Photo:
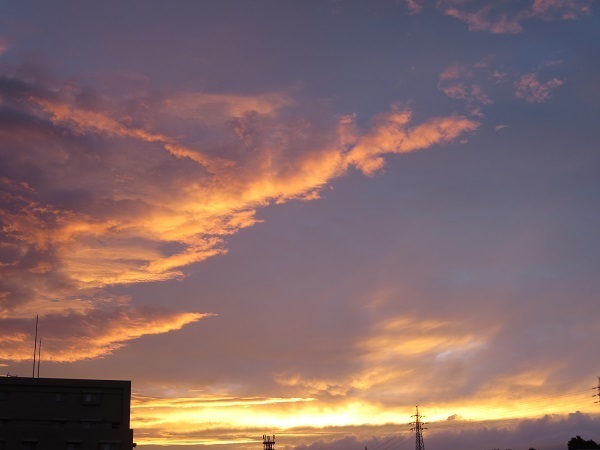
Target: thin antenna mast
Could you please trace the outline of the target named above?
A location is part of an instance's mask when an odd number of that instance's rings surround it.
[[[418,406],[416,406],[416,414],[410,417],[415,417],[415,421],[410,424],[414,426],[411,429],[411,431],[415,431],[415,450],[424,450],[424,445],[422,433],[423,430],[427,428],[423,427],[424,423],[420,421],[423,416],[419,414]]]
[[[34,343],[33,364],[32,374],[32,378],[35,378],[36,358],[37,348],[38,323],[39,319],[39,315],[37,313],[36,315],[36,319],[35,334]]]
[[[40,372],[41,354],[42,341],[41,336],[39,340],[38,353],[38,357],[37,374],[37,378],[41,377],[40,376]]]

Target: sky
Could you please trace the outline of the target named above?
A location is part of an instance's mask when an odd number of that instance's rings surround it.
[[[416,405],[428,424],[423,436],[426,448],[562,450],[573,435],[600,441],[600,406],[597,402],[600,270],[600,20],[598,3],[591,0],[408,0],[96,1],[0,1],[0,373],[31,377],[36,314],[39,318],[42,377],[127,379],[132,381],[132,425],[138,447],[151,450],[262,449],[262,434],[275,434],[278,450],[402,450],[415,446],[410,424]]]

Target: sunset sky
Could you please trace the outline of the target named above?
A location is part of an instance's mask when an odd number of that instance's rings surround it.
[[[31,377],[36,313],[42,342],[41,377],[129,379],[133,382],[132,425],[138,448],[156,450],[262,450],[261,435],[276,433],[277,450],[394,450],[415,448],[409,424],[417,404],[429,425],[424,437],[427,450],[564,449],[572,435],[600,441],[600,406],[593,397],[600,373],[600,4],[592,0],[479,0],[37,1],[0,1],[0,373]]]

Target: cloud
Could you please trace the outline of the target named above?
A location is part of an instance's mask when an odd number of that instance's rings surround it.
[[[423,8],[423,6],[420,1],[414,0],[405,0],[408,8],[411,13],[411,14],[415,14],[421,12]]]
[[[438,88],[446,95],[451,98],[464,101],[470,114],[475,116],[482,117],[481,106],[493,103],[491,99],[480,84],[474,81],[483,70],[487,71],[489,63],[486,59],[471,65],[465,64],[452,64],[445,68],[439,75]]]
[[[145,444],[182,444],[189,443],[202,444],[236,442],[241,444],[253,441],[255,436],[265,431],[254,429],[257,423],[274,424],[278,418],[283,422],[293,420],[293,411],[298,407],[308,406],[313,399],[307,398],[251,397],[235,397],[215,393],[210,395],[182,396],[175,398],[157,397],[133,395],[132,402],[132,426],[136,429],[136,440]],[[247,414],[250,408],[253,414]]]
[[[561,79],[554,77],[545,82],[539,81],[539,74],[532,72],[524,75],[520,75],[509,72],[501,72],[493,67],[492,57],[487,57],[476,63],[470,64],[461,64],[455,63],[448,66],[438,75],[438,89],[450,98],[463,101],[470,115],[483,118],[483,106],[494,103],[493,98],[504,96],[509,92],[501,92],[502,88],[509,89],[514,85],[515,91],[515,96],[530,103],[549,101],[552,91],[564,84]],[[543,61],[540,65],[542,71],[552,70],[561,65],[562,61],[551,61]]]
[[[591,0],[535,0],[529,8],[512,9],[509,2],[467,2],[459,0],[439,0],[437,5],[445,14],[467,23],[469,31],[485,31],[495,34],[517,34],[523,31],[522,22],[533,19],[554,20],[569,20],[578,19],[591,14],[592,4]],[[468,8],[469,3],[476,4],[477,8]]]
[[[295,199],[309,200],[319,198],[320,189],[354,165],[370,175],[382,167],[385,154],[404,153],[451,141],[477,128],[478,124],[461,116],[437,117],[409,127],[410,110],[379,114],[370,130],[358,130],[351,115],[338,118],[323,111],[322,104],[299,103],[281,92],[250,96],[197,93],[153,94],[143,91],[124,101],[118,96],[55,80],[39,71],[37,78],[0,77],[0,148],[2,217],[1,265],[6,276],[0,281],[2,297],[1,318],[17,320],[15,327],[25,333],[25,319],[39,313],[50,323],[58,323],[61,316],[72,319],[71,337],[64,335],[65,347],[47,345],[48,355],[58,361],[103,355],[140,336],[177,329],[204,316],[198,313],[166,313],[163,324],[155,312],[141,311],[109,294],[113,286],[183,277],[183,268],[227,251],[224,238],[258,222],[256,208]],[[88,335],[76,324],[99,315],[112,308],[114,326],[103,333]],[[122,332],[128,320],[134,326],[145,313],[149,324],[138,332]],[[86,352],[77,353],[68,341],[84,340]]]
[[[96,298],[89,310],[81,312],[72,312],[67,309],[56,313],[45,314],[40,321],[39,330],[42,346],[41,358],[46,362],[68,362],[103,357],[123,346],[125,342],[147,335],[160,334],[180,329],[184,326],[211,315],[196,313],[174,313],[163,309],[137,308],[130,306],[125,299],[120,299],[120,305],[116,307],[114,298],[106,298],[106,305],[99,304],[101,299]],[[0,339],[0,360],[22,361],[31,360],[32,336],[26,331],[34,329],[34,323],[31,319],[17,318],[1,318],[0,323],[4,332]]]
[[[546,20],[558,19],[569,20],[578,19],[584,16],[592,14],[592,2],[588,0],[535,0],[529,11],[530,17],[539,17]]]
[[[515,94],[517,98],[523,99],[529,103],[538,103],[547,101],[550,97],[552,91],[564,84],[563,81],[557,78],[551,79],[545,82],[540,82],[536,73],[529,73],[522,76],[515,84],[516,88]]]
[[[459,115],[453,116],[433,118],[414,126],[410,126],[412,115],[409,110],[394,109],[391,113],[380,113],[374,119],[370,130],[358,138],[355,144],[346,156],[347,164],[356,166],[366,174],[372,175],[384,166],[383,155],[406,153],[455,140],[458,136],[475,131],[478,127],[479,123]]]
[[[443,8],[445,14],[460,20],[468,24],[469,31],[487,31],[496,34],[516,34],[522,31],[519,14],[514,15],[500,10],[497,4],[489,3],[477,10],[472,12],[467,11],[451,6]]]

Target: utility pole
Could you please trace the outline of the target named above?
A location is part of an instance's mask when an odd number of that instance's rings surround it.
[[[596,388],[595,389],[597,390],[597,394],[596,394],[591,397],[599,397],[599,400],[598,400],[593,403],[599,403],[600,405],[600,375],[598,378],[598,384]]]
[[[424,450],[424,446],[422,432],[424,430],[428,428],[423,427],[424,423],[420,421],[423,416],[419,414],[418,406],[416,406],[416,415],[410,416],[415,418],[414,422],[410,423],[412,426],[411,431],[415,431],[415,450]]]

